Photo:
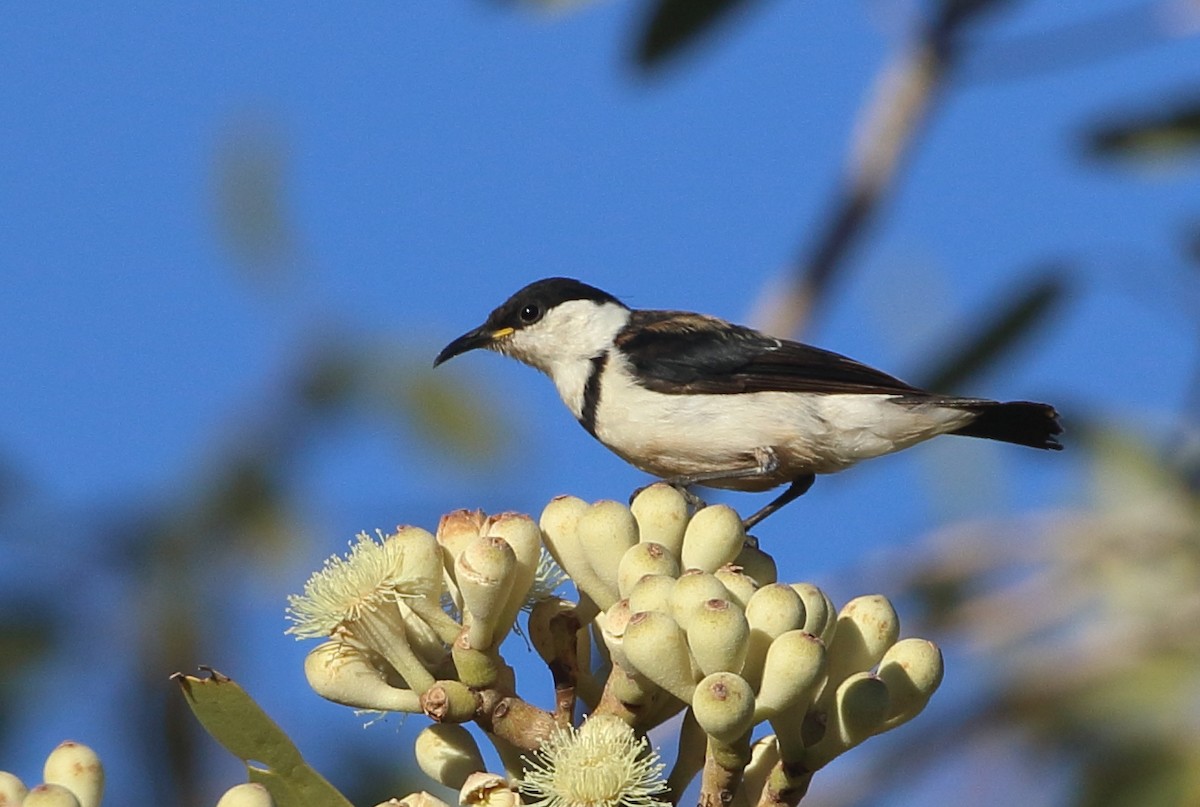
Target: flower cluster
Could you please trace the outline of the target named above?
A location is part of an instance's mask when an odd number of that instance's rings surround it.
[[[96,753],[86,745],[71,741],[64,741],[51,752],[44,763],[43,783],[29,789],[17,776],[0,770],[0,805],[16,807],[99,807],[104,789],[104,769]]]
[[[796,804],[814,772],[862,740],[907,721],[921,711],[943,676],[940,652],[930,641],[899,639],[898,617],[886,597],[858,597],[839,610],[814,584],[777,582],[775,562],[746,535],[739,515],[724,505],[692,511],[683,494],[666,484],[643,489],[630,506],[559,496],[546,507],[538,523],[524,515],[458,511],[443,517],[436,534],[406,526],[387,536],[361,535],[346,558],[332,558],[289,603],[294,635],[328,639],[309,654],[305,669],[313,689],[329,699],[364,709],[423,712],[436,722],[417,738],[416,758],[428,776],[459,791],[460,804],[519,804],[521,792],[543,807],[648,807],[678,800],[700,770],[703,800],[768,805]],[[553,674],[556,708],[544,712],[521,698],[499,648],[523,609],[529,611],[528,638]],[[669,778],[644,737],[649,729],[686,710],[678,751]],[[477,723],[494,743],[509,778],[488,773],[467,722]],[[547,550],[578,590],[577,602],[552,596],[559,572],[544,556]],[[430,794],[414,794],[396,803],[440,805]],[[577,698],[591,715],[576,728]],[[752,744],[758,726],[767,724],[771,733]]]

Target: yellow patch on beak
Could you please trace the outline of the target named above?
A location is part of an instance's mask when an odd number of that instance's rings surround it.
[[[492,332],[491,337],[494,340],[500,339],[509,336],[515,332],[515,328],[511,327],[504,327]]]

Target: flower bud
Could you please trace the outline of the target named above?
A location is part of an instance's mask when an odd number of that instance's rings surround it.
[[[697,511],[690,520],[685,531],[681,558],[683,569],[699,569],[713,573],[722,566],[733,561],[741,551],[745,538],[745,532],[740,516],[731,508],[726,505],[713,505]]]
[[[748,804],[759,804],[763,789],[772,770],[781,759],[778,744],[774,735],[768,735],[756,741],[751,748],[751,758],[744,771],[741,788],[745,795]]]
[[[601,635],[613,661],[626,670],[631,669],[631,665],[626,656],[623,647],[624,637],[627,626],[632,615],[629,599],[622,599],[613,604],[609,609],[597,618],[596,623],[601,629]]]
[[[773,557],[759,548],[755,539],[748,537],[741,550],[733,562],[734,566],[738,567],[760,587],[774,583],[778,580],[776,564]]]
[[[844,606],[838,616],[837,625],[832,640],[828,645],[829,679],[828,688],[836,687],[851,674],[868,670],[876,666],[886,652],[895,642],[898,636],[899,624],[896,612],[887,598],[880,595],[867,595],[855,598]]]
[[[763,665],[762,679],[757,698],[760,719],[771,719],[777,716],[792,716],[798,723],[823,680],[826,666],[826,650],[820,639],[801,630],[793,630],[776,637],[769,646]]]
[[[762,665],[772,641],[785,632],[802,628],[805,617],[804,604],[790,586],[775,583],[761,588],[752,595],[746,607],[746,618],[750,628],[750,633],[746,660],[741,673],[756,689],[761,682]]]
[[[478,746],[470,732],[460,724],[436,723],[424,728],[417,736],[414,746],[416,761],[426,775],[445,786],[457,790],[463,787],[470,774],[486,769]]]
[[[635,497],[630,508],[638,524],[640,541],[659,543],[678,559],[681,554],[685,531],[688,521],[688,507],[685,497],[673,486],[664,482],[659,482],[646,487]]]
[[[539,523],[543,533],[546,547],[556,561],[568,574],[578,590],[597,603],[596,593],[603,594],[605,588],[587,559],[578,532],[578,521],[590,506],[578,497],[560,496],[554,498],[543,510]]]
[[[837,687],[833,708],[828,711],[824,736],[806,752],[806,763],[810,770],[817,770],[842,753],[882,730],[888,711],[888,688],[881,679],[867,672],[859,672],[849,677]]]
[[[924,639],[908,638],[895,643],[885,654],[879,665],[878,676],[887,685],[889,696],[889,708],[887,718],[887,729],[908,721],[921,712],[942,681],[944,669],[942,655],[937,645]]]
[[[218,801],[216,807],[275,807],[275,802],[266,787],[259,783],[244,783],[235,786],[226,791]]]
[[[739,676],[730,672],[717,672],[707,676],[696,685],[691,704],[695,718],[705,733],[723,743],[734,743],[747,734],[754,725],[755,701],[754,694],[749,684]]]
[[[636,671],[685,702],[690,702],[695,685],[687,642],[685,633],[669,615],[652,611],[633,614],[625,629],[623,645],[626,656]]]
[[[6,771],[0,771],[0,805],[11,805],[15,807],[22,804],[29,790],[18,777]]]
[[[722,599],[712,599],[705,602],[702,608],[695,612],[686,630],[688,646],[702,674],[707,675],[723,671],[739,673],[745,660],[748,645],[749,627],[744,613],[740,607]]]
[[[629,594],[629,606],[632,613],[643,611],[659,611],[670,614],[670,597],[676,583],[676,578],[663,575],[647,575],[640,579],[633,587]]]
[[[62,785],[73,793],[82,807],[99,807],[103,793],[105,778],[103,767],[97,754],[88,746],[71,741],[65,741],[56,747],[47,758],[44,765],[43,778],[46,783]]]
[[[482,531],[486,518],[483,510],[473,510],[459,509],[445,515],[440,519],[436,534],[436,541],[444,550],[446,570],[453,573],[455,561],[468,544],[478,538]]]
[[[308,654],[305,660],[305,672],[309,685],[318,695],[332,701],[356,708],[386,711],[421,713],[420,700],[416,692],[391,686],[382,670],[372,664],[364,652],[353,646],[336,641],[329,641],[318,646]]]
[[[478,772],[470,775],[462,786],[459,797],[459,804],[464,807],[521,807],[521,800],[517,791],[501,776],[485,772]]]
[[[714,575],[725,587],[728,592],[730,601],[736,603],[744,610],[753,594],[757,591],[758,585],[754,580],[731,565],[727,565],[717,570]]]
[[[670,594],[670,603],[671,615],[681,628],[686,629],[693,615],[704,606],[705,602],[712,599],[731,599],[727,588],[711,573],[691,569],[678,578]]]
[[[497,631],[506,634],[513,624],[525,603],[536,576],[542,545],[542,533],[538,525],[528,515],[513,513],[503,513],[490,517],[485,527],[485,535],[503,538],[513,550],[516,562],[512,580],[512,585],[497,624]]]
[[[805,607],[806,618],[803,627],[805,631],[819,637],[828,644],[832,637],[833,630],[836,625],[836,611],[830,599],[816,586],[810,583],[795,583],[790,586],[799,596]]]
[[[588,591],[600,608],[605,610],[619,598],[618,583],[618,573],[620,561],[626,550],[638,542],[638,525],[628,507],[615,501],[598,501],[580,516],[577,527],[581,544],[588,563],[604,587],[598,597]]]
[[[392,799],[375,806],[378,807],[450,807],[450,805],[434,796],[426,791],[422,791],[410,794],[401,799]]]
[[[41,784],[29,790],[22,803],[22,807],[80,807],[80,803],[74,794],[66,787],[56,784]]]
[[[672,578],[678,577],[680,570],[677,558],[663,545],[657,543],[644,541],[635,544],[625,551],[620,560],[618,568],[618,590],[622,597],[628,597],[639,580],[646,575],[662,575]]]
[[[502,538],[494,536],[481,536],[466,547],[455,562],[456,575],[463,601],[465,614],[464,621],[467,628],[467,644],[471,649],[488,649],[495,641],[504,637],[494,635],[515,574],[516,556],[511,546]]]

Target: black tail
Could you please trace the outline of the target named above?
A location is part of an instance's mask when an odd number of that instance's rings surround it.
[[[955,403],[961,408],[977,412],[977,417],[969,423],[951,433],[1001,441],[1038,448],[1059,450],[1063,447],[1055,437],[1063,432],[1056,410],[1048,404],[1029,402],[960,401]]]

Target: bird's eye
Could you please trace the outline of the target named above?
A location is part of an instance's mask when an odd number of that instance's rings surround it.
[[[542,314],[541,307],[536,304],[528,304],[521,309],[519,316],[522,322],[526,324],[532,324],[541,318]]]

